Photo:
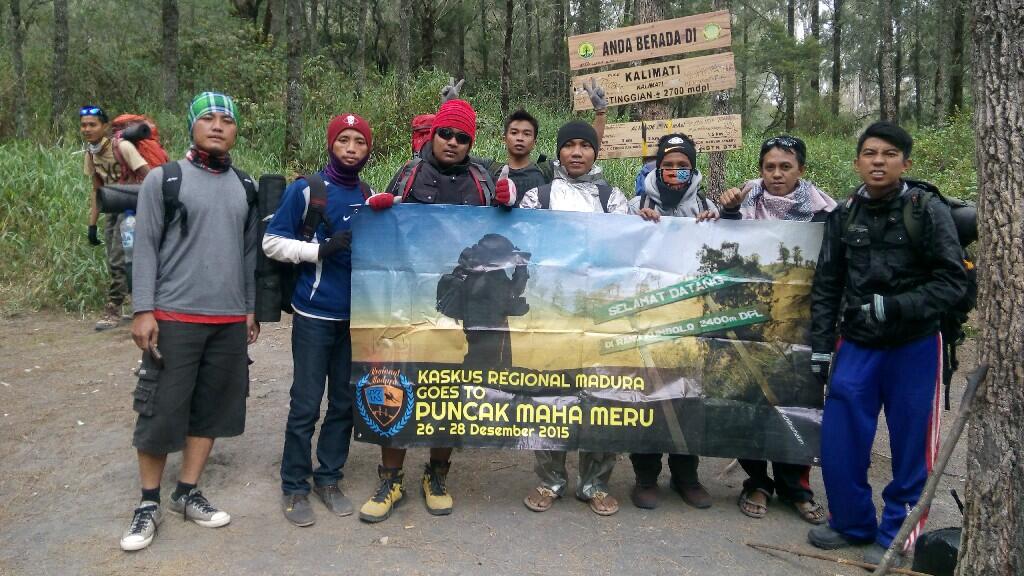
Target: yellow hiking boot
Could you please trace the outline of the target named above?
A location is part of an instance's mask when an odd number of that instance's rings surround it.
[[[404,489],[402,483],[405,476],[400,468],[386,468],[378,465],[378,472],[380,483],[376,493],[360,508],[359,515],[361,520],[372,523],[384,521],[389,517],[393,509],[400,503],[404,496]]]
[[[427,464],[422,479],[422,485],[426,506],[429,513],[433,515],[447,515],[452,512],[453,500],[446,489],[446,479],[451,463],[438,464],[433,461]]]

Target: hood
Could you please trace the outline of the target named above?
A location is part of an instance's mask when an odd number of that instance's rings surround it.
[[[684,206],[692,203],[696,203],[696,195],[700,187],[702,180],[702,175],[698,169],[694,169],[690,184],[680,201],[679,206]],[[651,198],[656,203],[661,207],[661,198],[657,183],[657,170],[653,170],[644,178],[644,186],[645,194]]]

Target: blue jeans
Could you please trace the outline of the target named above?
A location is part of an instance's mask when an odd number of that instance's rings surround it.
[[[348,321],[332,321],[309,318],[296,313],[293,317],[292,346],[294,380],[290,392],[290,402],[281,467],[282,491],[287,494],[296,493],[306,494],[310,491],[309,476],[320,486],[338,483],[343,476],[342,469],[347,460],[353,424],[352,390],[350,386],[351,358],[351,344]],[[319,418],[325,387],[327,391],[327,410],[321,428],[316,450],[319,467],[314,471],[312,467],[311,445],[316,423]]]

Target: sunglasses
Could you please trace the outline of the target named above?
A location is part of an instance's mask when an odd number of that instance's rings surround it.
[[[454,129],[447,127],[437,129],[436,134],[443,140],[448,141],[454,138],[459,145],[467,145],[471,143],[472,139],[468,134],[461,132],[456,132]]]

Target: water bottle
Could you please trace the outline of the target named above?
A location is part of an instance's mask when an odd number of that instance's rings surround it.
[[[132,210],[127,210],[121,225],[121,239],[125,257],[125,263],[131,264],[132,260],[134,242],[135,224],[135,212]]]

